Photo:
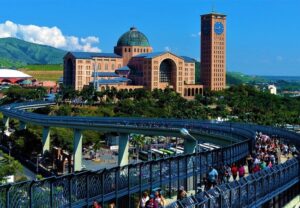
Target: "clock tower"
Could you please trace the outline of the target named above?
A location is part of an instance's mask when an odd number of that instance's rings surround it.
[[[205,88],[210,90],[217,91],[225,89],[226,85],[226,15],[215,13],[209,13],[211,14],[202,15],[201,18],[201,81]]]

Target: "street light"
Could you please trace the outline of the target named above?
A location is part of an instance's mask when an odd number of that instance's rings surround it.
[[[188,130],[185,128],[181,128],[180,131],[181,135],[186,136],[187,138],[187,136],[191,138],[195,141],[197,142],[198,140],[190,134]]]
[[[181,127],[180,132],[182,136],[191,138],[196,144],[197,149],[198,147],[198,140],[193,136],[192,136],[186,128],[182,128]]]

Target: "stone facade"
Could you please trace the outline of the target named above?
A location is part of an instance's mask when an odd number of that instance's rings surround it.
[[[131,90],[139,88],[144,88],[149,90],[171,88],[186,98],[191,99],[197,94],[203,94],[203,85],[195,85],[195,60],[188,57],[176,55],[170,52],[153,52],[146,36],[135,28],[131,28],[128,32],[122,35],[114,49],[114,53],[97,53],[69,52],[64,58],[64,84],[74,87],[77,90],[81,90],[85,85],[95,84],[98,90],[110,89],[113,87],[119,90],[123,89],[127,90]]]

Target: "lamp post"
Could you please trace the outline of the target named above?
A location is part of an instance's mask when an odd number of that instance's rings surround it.
[[[195,141],[197,141],[197,139],[190,134],[189,131],[185,128],[181,128],[180,131],[181,135],[185,136],[189,136],[191,138]]]
[[[97,79],[98,75],[97,76],[98,69],[98,65],[95,58],[94,60],[93,58],[94,62],[93,64],[94,78],[93,76],[94,81],[93,79],[94,90],[97,91],[98,87]]]
[[[10,162],[11,152],[12,146],[12,142],[10,141],[8,142],[9,152],[9,164]]]
[[[198,145],[198,140],[193,136],[192,136],[186,128],[182,128],[181,127],[180,132],[182,136],[191,138],[193,141],[194,142],[196,143],[196,148]]]
[[[39,157],[41,157],[41,154],[37,154],[36,167],[36,175],[38,175],[39,165]]]

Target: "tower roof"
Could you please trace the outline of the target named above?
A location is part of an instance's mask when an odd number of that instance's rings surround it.
[[[224,17],[228,16],[220,13],[215,12],[211,12],[211,13],[200,15],[203,16],[211,16],[215,15]]]
[[[141,32],[136,29],[138,28],[132,27],[131,27],[129,31],[123,34],[119,39],[117,43],[117,46],[137,46],[150,47],[150,45],[147,37]]]

